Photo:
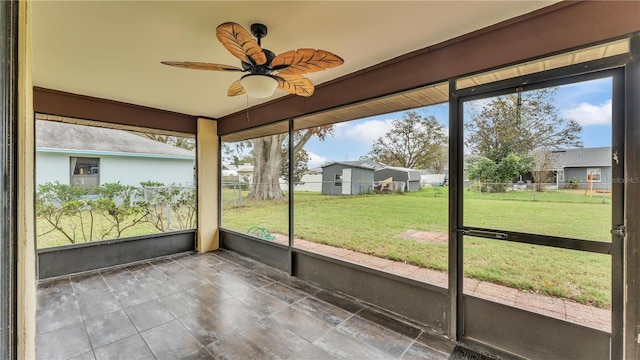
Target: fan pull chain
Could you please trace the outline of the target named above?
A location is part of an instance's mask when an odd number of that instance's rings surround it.
[[[521,116],[522,96],[523,87],[521,85],[517,90],[517,103],[516,126],[519,126],[520,124]]]

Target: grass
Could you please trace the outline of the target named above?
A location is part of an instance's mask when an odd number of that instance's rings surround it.
[[[38,249],[74,244],[59,231],[51,231],[53,227],[42,219],[37,219],[36,224],[37,244]],[[129,237],[159,233],[159,230],[149,223],[141,223],[124,230],[121,237]],[[64,216],[61,222],[65,230],[70,234],[73,232],[72,228],[75,228],[75,243],[83,243],[91,241],[87,230],[85,230],[86,236],[83,236],[78,226],[71,225],[78,222],[77,218],[72,219]],[[98,234],[102,229],[106,229],[109,225],[106,220],[96,217],[96,221],[94,225],[94,230],[93,241],[97,241],[102,240]],[[114,239],[117,235],[116,231],[112,231],[105,235],[103,239]],[[85,223],[88,223],[88,217],[85,213]]]
[[[446,243],[421,242],[396,237],[410,229],[443,232],[448,230],[448,188],[426,188],[414,193],[352,196],[325,196],[318,193],[306,192],[295,192],[294,223],[295,237],[446,272],[448,261],[448,247]],[[611,256],[523,244],[467,237],[464,241],[464,270],[466,276],[527,291],[572,299],[579,302],[606,308],[610,306]],[[584,190],[555,190],[542,193],[523,191],[494,194],[465,191],[463,195],[465,208],[464,225],[600,241],[610,241],[611,213],[611,195],[590,198],[584,196]],[[247,191],[239,192],[232,189],[222,189],[222,226],[245,233],[251,226],[262,226],[274,233],[288,234],[288,201],[245,202]],[[71,244],[56,231],[38,237],[38,248]],[[150,223],[142,223],[125,231],[122,237],[158,233]],[[51,227],[39,220],[36,225],[39,235],[45,232]],[[85,242],[79,235],[77,242]]]
[[[294,223],[295,237],[446,272],[448,251],[447,244],[421,242],[395,237],[410,229],[446,232],[448,227],[448,200],[446,188],[427,188],[415,193],[329,197],[314,193],[295,193]],[[524,244],[502,242],[468,237],[465,241],[465,275],[523,290],[567,298],[605,308],[610,305],[610,256]],[[611,211],[609,194],[604,200],[586,197],[581,190],[556,190],[537,194],[535,202],[530,192],[516,192],[501,194],[481,194],[465,190],[465,225],[609,242]],[[240,207],[233,206],[233,194],[223,190],[223,227],[243,232],[256,224],[277,233],[288,234],[288,202],[246,202]]]

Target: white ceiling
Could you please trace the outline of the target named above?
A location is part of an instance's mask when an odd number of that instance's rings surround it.
[[[251,23],[260,22],[268,26],[268,36],[262,40],[262,46],[278,54],[288,50],[311,47],[331,51],[343,58],[346,62],[340,67],[306,75],[317,85],[393,58],[549,5],[555,1],[326,1],[234,1],[230,2],[212,1],[33,1],[32,6],[33,79],[36,86],[141,105],[188,114],[218,118],[251,106],[289,94],[279,90],[270,98],[227,97],[226,92],[230,84],[240,77],[240,73],[204,71],[168,67],[159,63],[163,60],[211,62],[239,66],[239,62],[215,38],[215,26],[228,21],[237,22],[248,30]]]

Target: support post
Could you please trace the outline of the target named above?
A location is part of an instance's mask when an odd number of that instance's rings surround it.
[[[640,209],[637,204],[640,197],[640,33],[631,34],[630,41],[630,60],[625,67],[625,155],[625,224],[626,228],[625,251],[625,302],[624,341],[625,351],[624,358],[629,359],[637,359],[640,355],[640,240]]]
[[[219,199],[219,178],[220,166],[219,162],[220,144],[219,138],[217,134],[217,125],[216,121],[204,118],[198,118],[197,125],[196,145],[197,149],[196,159],[197,207],[197,251],[201,253],[219,249]]]
[[[17,330],[17,359],[32,359],[36,357],[35,345],[36,327],[36,297],[35,214],[34,206],[35,198],[34,190],[35,168],[35,124],[33,106],[32,58],[31,45],[31,18],[29,1],[11,1],[2,5],[17,8],[17,29],[6,35],[10,40],[17,41],[17,98],[12,99],[17,113],[17,153],[13,163],[9,168],[10,177],[17,179],[17,195],[17,232]]]

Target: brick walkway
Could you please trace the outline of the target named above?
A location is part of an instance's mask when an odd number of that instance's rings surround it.
[[[464,277],[464,293],[510,306],[579,324],[607,332],[611,332],[611,314],[609,310],[581,304],[574,301],[527,292],[487,282]],[[294,247],[366,266],[445,288],[448,288],[448,277],[447,273],[378,257],[331,246],[298,239],[294,239]],[[446,234],[434,232],[424,232],[416,230],[410,230],[398,237],[414,239],[420,241],[442,242],[446,238]],[[275,242],[288,245],[288,236],[275,234]]]

